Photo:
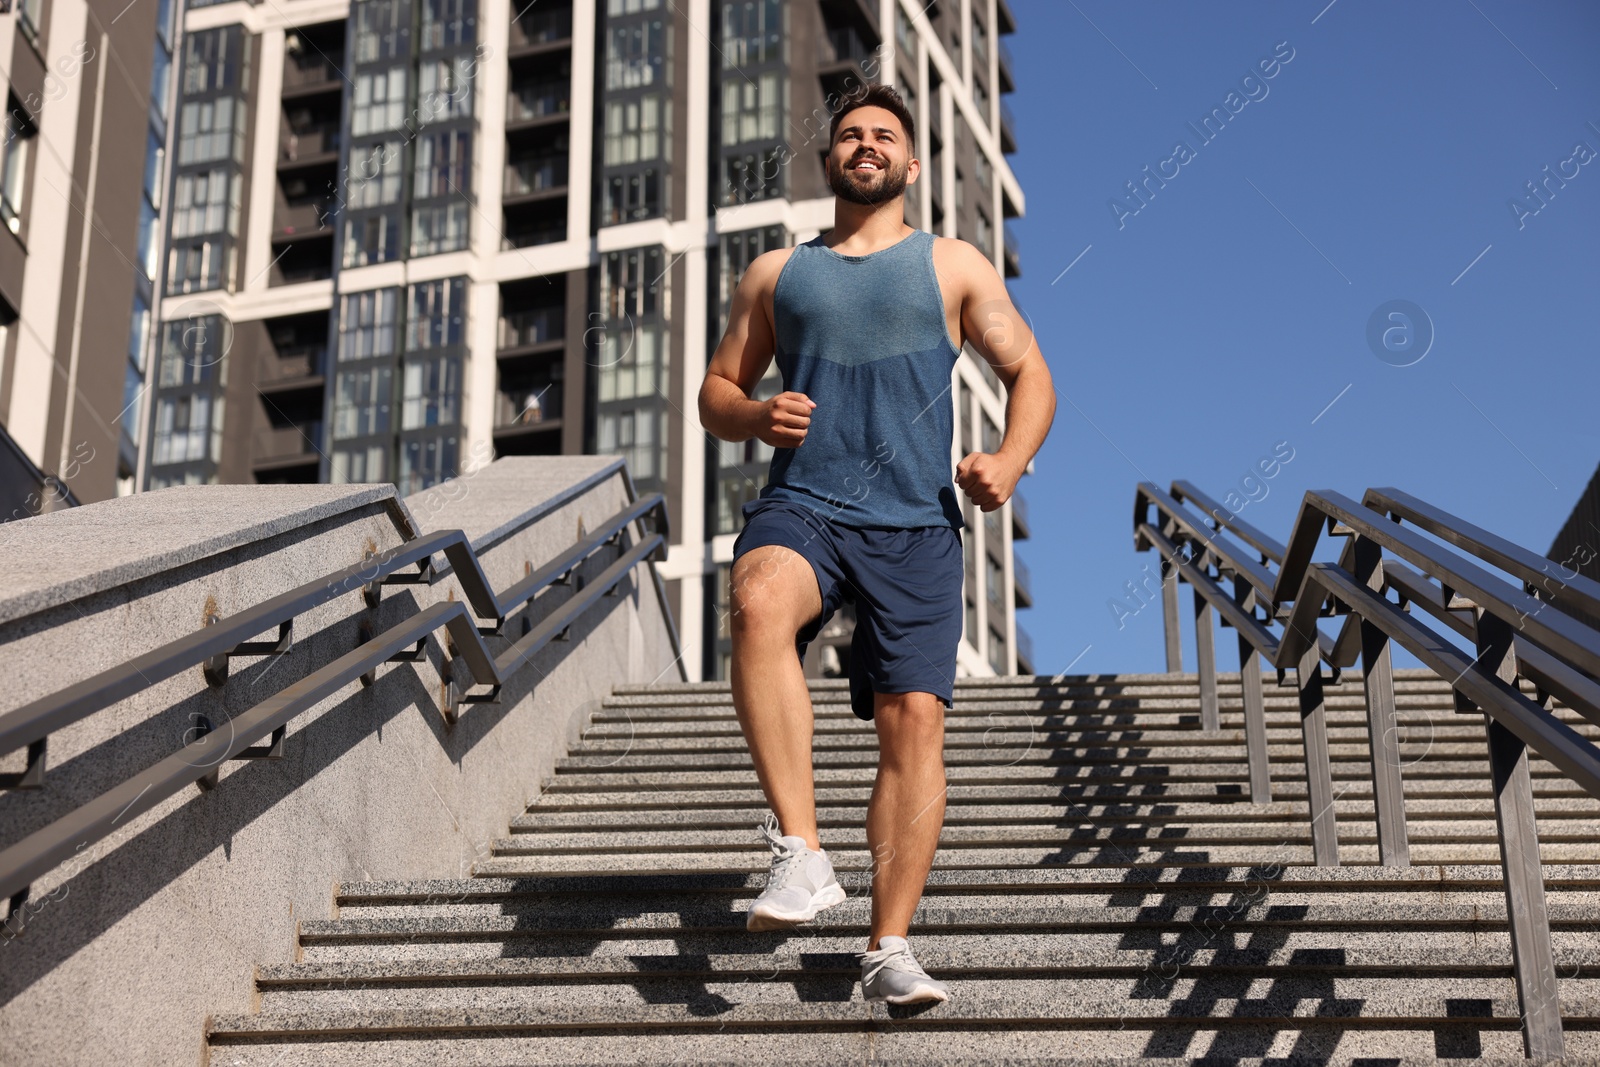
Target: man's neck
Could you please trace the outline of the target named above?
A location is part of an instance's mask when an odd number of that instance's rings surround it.
[[[914,228],[904,224],[904,197],[898,197],[877,205],[860,204],[835,198],[835,225],[825,236],[824,242],[828,247],[847,255],[863,255],[882,250],[896,244],[910,234]]]

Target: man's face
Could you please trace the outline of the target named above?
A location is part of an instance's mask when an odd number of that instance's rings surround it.
[[[913,159],[899,120],[886,109],[870,106],[854,108],[844,115],[827,159],[826,174],[830,188],[837,197],[857,204],[874,205],[886,202],[902,195],[907,185],[915,181],[920,168],[919,162]]]

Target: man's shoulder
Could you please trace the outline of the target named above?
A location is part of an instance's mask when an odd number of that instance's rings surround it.
[[[768,251],[756,257],[746,269],[745,275],[766,292],[771,292],[780,273],[796,250],[794,247],[784,247]]]
[[[974,245],[964,239],[935,236],[933,240],[933,255],[936,261],[942,265],[947,264],[952,267],[971,267],[989,262],[988,258]]]

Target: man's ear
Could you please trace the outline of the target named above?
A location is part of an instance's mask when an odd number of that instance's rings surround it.
[[[907,162],[907,185],[915,184],[920,174],[920,160],[913,158]]]

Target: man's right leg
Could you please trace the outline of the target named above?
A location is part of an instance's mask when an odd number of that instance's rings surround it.
[[[792,548],[764,544],[741,555],[731,571],[730,628],[732,640],[731,689],[736,712],[762,788],[783,835],[802,837],[809,849],[820,849],[817,833],[812,764],[813,707],[796,648],[796,634],[822,612],[822,601],[812,564]]]

